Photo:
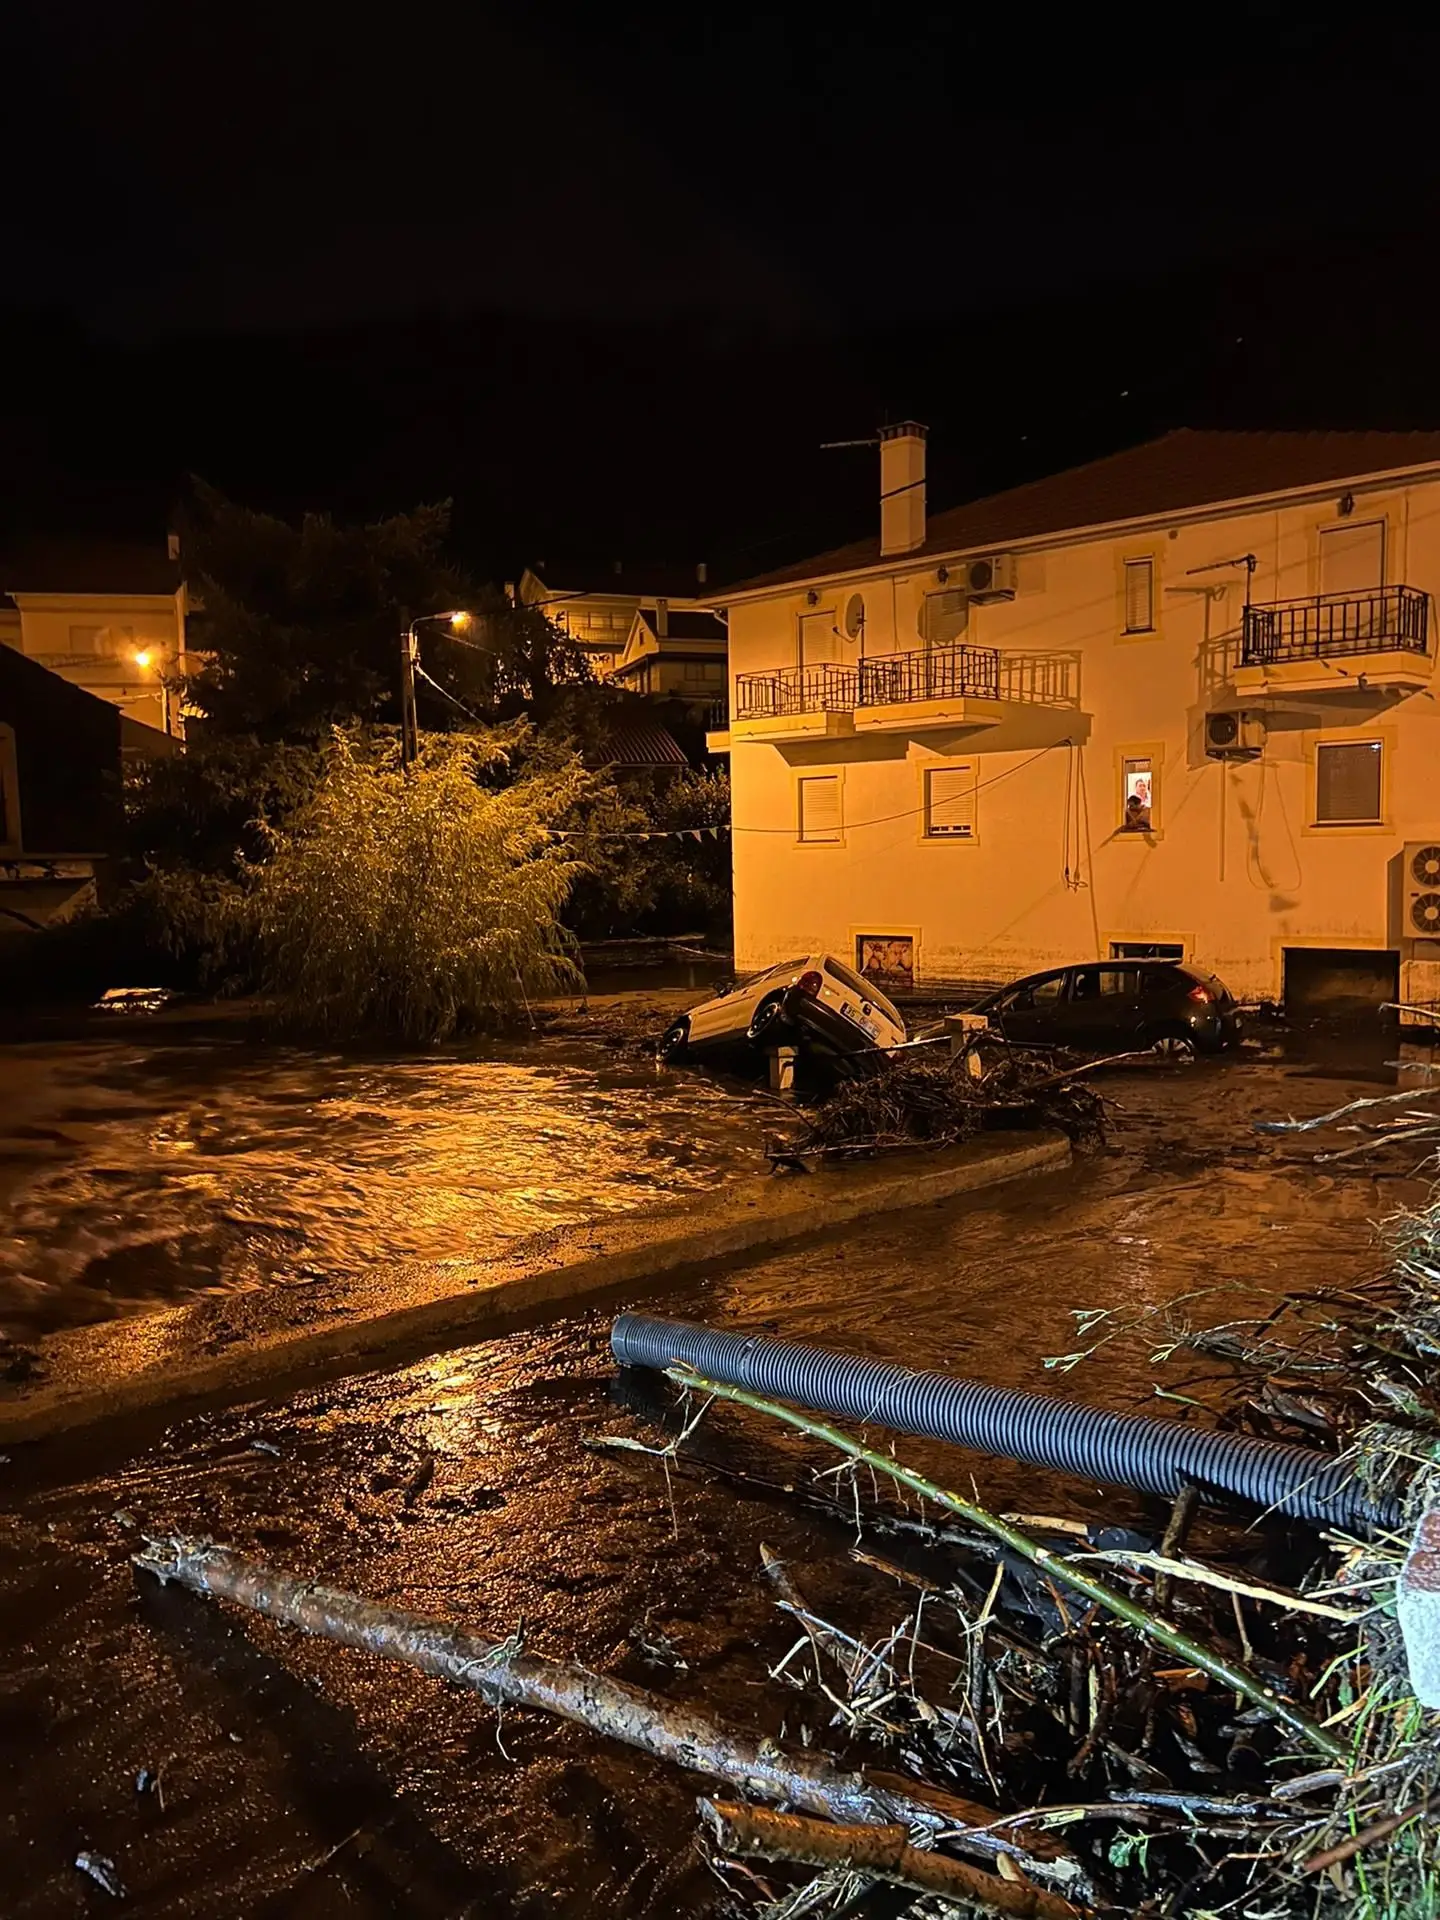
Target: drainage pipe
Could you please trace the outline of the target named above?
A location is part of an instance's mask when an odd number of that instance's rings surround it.
[[[820,1413],[956,1444],[969,1449],[1162,1497],[1174,1497],[1188,1483],[1210,1498],[1236,1498],[1296,1519],[1357,1532],[1398,1525],[1398,1502],[1371,1498],[1349,1469],[1312,1449],[1087,1406],[812,1346],[628,1312],[612,1326],[611,1347],[617,1363],[661,1369],[678,1362],[705,1377]]]

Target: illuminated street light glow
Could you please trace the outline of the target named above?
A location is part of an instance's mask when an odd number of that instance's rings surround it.
[[[142,649],[135,652],[132,657],[135,665],[142,670],[150,666],[152,658],[151,650]]]
[[[460,610],[452,613],[449,617],[451,626],[453,630],[462,632],[468,629],[472,622],[472,616],[468,611]]]

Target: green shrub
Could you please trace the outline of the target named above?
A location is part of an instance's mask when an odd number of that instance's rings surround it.
[[[512,731],[426,740],[420,761],[406,773],[389,745],[364,755],[346,736],[334,739],[315,793],[285,823],[267,829],[268,858],[243,867],[241,880],[220,897],[208,886],[188,902],[221,964],[240,966],[273,1002],[284,1023],[334,1041],[374,1035],[418,1044],[444,1040],[521,1006],[529,996],[579,984],[580,975],[559,916],[580,867],[563,844],[551,840],[547,826],[575,803],[589,778],[574,759],[502,785],[509,752],[520,735]]]

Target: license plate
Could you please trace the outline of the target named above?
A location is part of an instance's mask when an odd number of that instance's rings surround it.
[[[856,1024],[873,1040],[878,1039],[879,1030],[877,1024],[864,1018],[859,1018]]]

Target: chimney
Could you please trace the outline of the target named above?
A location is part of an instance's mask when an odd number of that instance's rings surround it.
[[[661,639],[668,638],[669,632],[668,620],[669,608],[668,597],[657,597],[655,605],[657,637]]]
[[[708,575],[708,567],[706,562],[702,561],[697,563],[696,571],[697,583],[703,586],[707,583]]]
[[[925,458],[926,427],[910,420],[879,429],[881,497],[880,551],[883,557],[911,552],[923,546],[926,537]]]

